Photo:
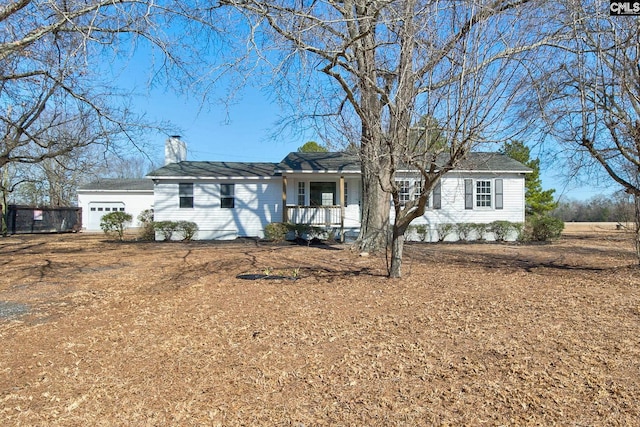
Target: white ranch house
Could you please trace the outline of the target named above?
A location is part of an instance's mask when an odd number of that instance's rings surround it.
[[[361,188],[361,171],[357,157],[344,153],[305,153],[295,152],[288,155],[279,163],[179,161],[169,163],[147,175],[153,182],[153,208],[156,221],[171,221],[186,220],[195,222],[199,228],[197,239],[233,239],[239,237],[263,237],[265,226],[272,222],[287,222],[333,228],[340,236],[355,237],[360,228]],[[429,230],[428,240],[437,240],[437,224],[474,223],[490,223],[498,219],[523,224],[525,212],[525,196],[524,176],[532,170],[500,153],[470,153],[467,159],[456,169],[444,175],[431,193],[426,213],[411,225],[425,224]],[[404,201],[410,199],[420,192],[418,175],[410,170],[396,175],[403,189],[401,197]]]

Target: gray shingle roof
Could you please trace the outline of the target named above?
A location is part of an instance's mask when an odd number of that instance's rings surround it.
[[[346,153],[305,153],[295,152],[289,154],[283,161],[279,163],[276,169],[279,172],[327,172],[331,171],[360,173],[361,168],[358,156]],[[532,170],[519,162],[501,153],[487,152],[473,152],[468,154],[467,158],[460,162],[456,170],[477,171],[529,172]],[[444,164],[447,158],[444,154],[438,160],[438,164]]]
[[[277,166],[276,170],[280,172],[346,172],[359,173],[361,169],[360,162],[358,156],[346,153],[337,152],[323,153],[314,153],[292,152],[283,159]]]
[[[152,192],[154,188],[153,181],[147,178],[141,179],[100,179],[84,185],[80,186],[78,190],[91,190],[114,191],[148,191]]]
[[[152,178],[157,177],[163,178],[178,177],[207,178],[215,178],[220,177],[224,178],[241,177],[266,177],[275,175],[274,171],[277,164],[275,163],[220,162],[198,161],[184,161],[182,162],[169,164],[149,173],[147,176]]]
[[[148,174],[149,178],[228,178],[251,177],[268,177],[277,175],[281,173],[306,172],[312,172],[325,173],[329,172],[360,173],[361,168],[358,156],[352,154],[336,152],[326,153],[313,153],[291,152],[280,163],[224,162],[185,161],[164,166]],[[526,173],[532,170],[503,154],[497,153],[469,153],[468,157],[459,164],[456,170],[475,171],[504,171]],[[444,163],[444,156],[440,162]]]
[[[527,173],[533,171],[521,163],[511,158],[504,154],[493,152],[470,152],[457,166],[454,170],[471,171],[490,171]],[[443,158],[443,164],[445,159]]]

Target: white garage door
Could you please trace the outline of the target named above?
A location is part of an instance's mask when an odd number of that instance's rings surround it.
[[[100,231],[100,221],[103,215],[111,212],[118,211],[125,211],[125,204],[121,202],[90,202],[89,205],[88,223],[86,227],[87,231]]]

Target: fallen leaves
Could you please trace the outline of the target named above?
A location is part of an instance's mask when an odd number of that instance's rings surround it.
[[[407,244],[407,276],[401,280],[386,280],[383,257],[360,257],[356,252],[295,246],[263,246],[245,243],[110,243],[95,235],[55,235],[0,239],[4,273],[0,280],[0,300],[28,308],[0,321],[0,399],[2,424],[97,425],[368,425],[633,424],[640,414],[640,273],[634,264],[632,244],[618,235],[567,238],[552,245],[464,244]],[[239,280],[235,276],[264,271],[297,271],[297,280]]]

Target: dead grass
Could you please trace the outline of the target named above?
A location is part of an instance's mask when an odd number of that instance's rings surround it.
[[[347,249],[260,245],[253,242],[215,243],[106,243],[101,235],[16,236],[0,240],[0,302],[26,308],[26,313],[8,311],[0,323],[0,421],[1,425],[272,425],[635,425],[640,417],[640,273],[635,264],[632,241],[624,233],[573,234],[551,245],[480,244],[408,244],[404,279],[386,280],[383,258],[358,256]],[[240,280],[236,275],[266,271],[297,272],[298,280]]]

